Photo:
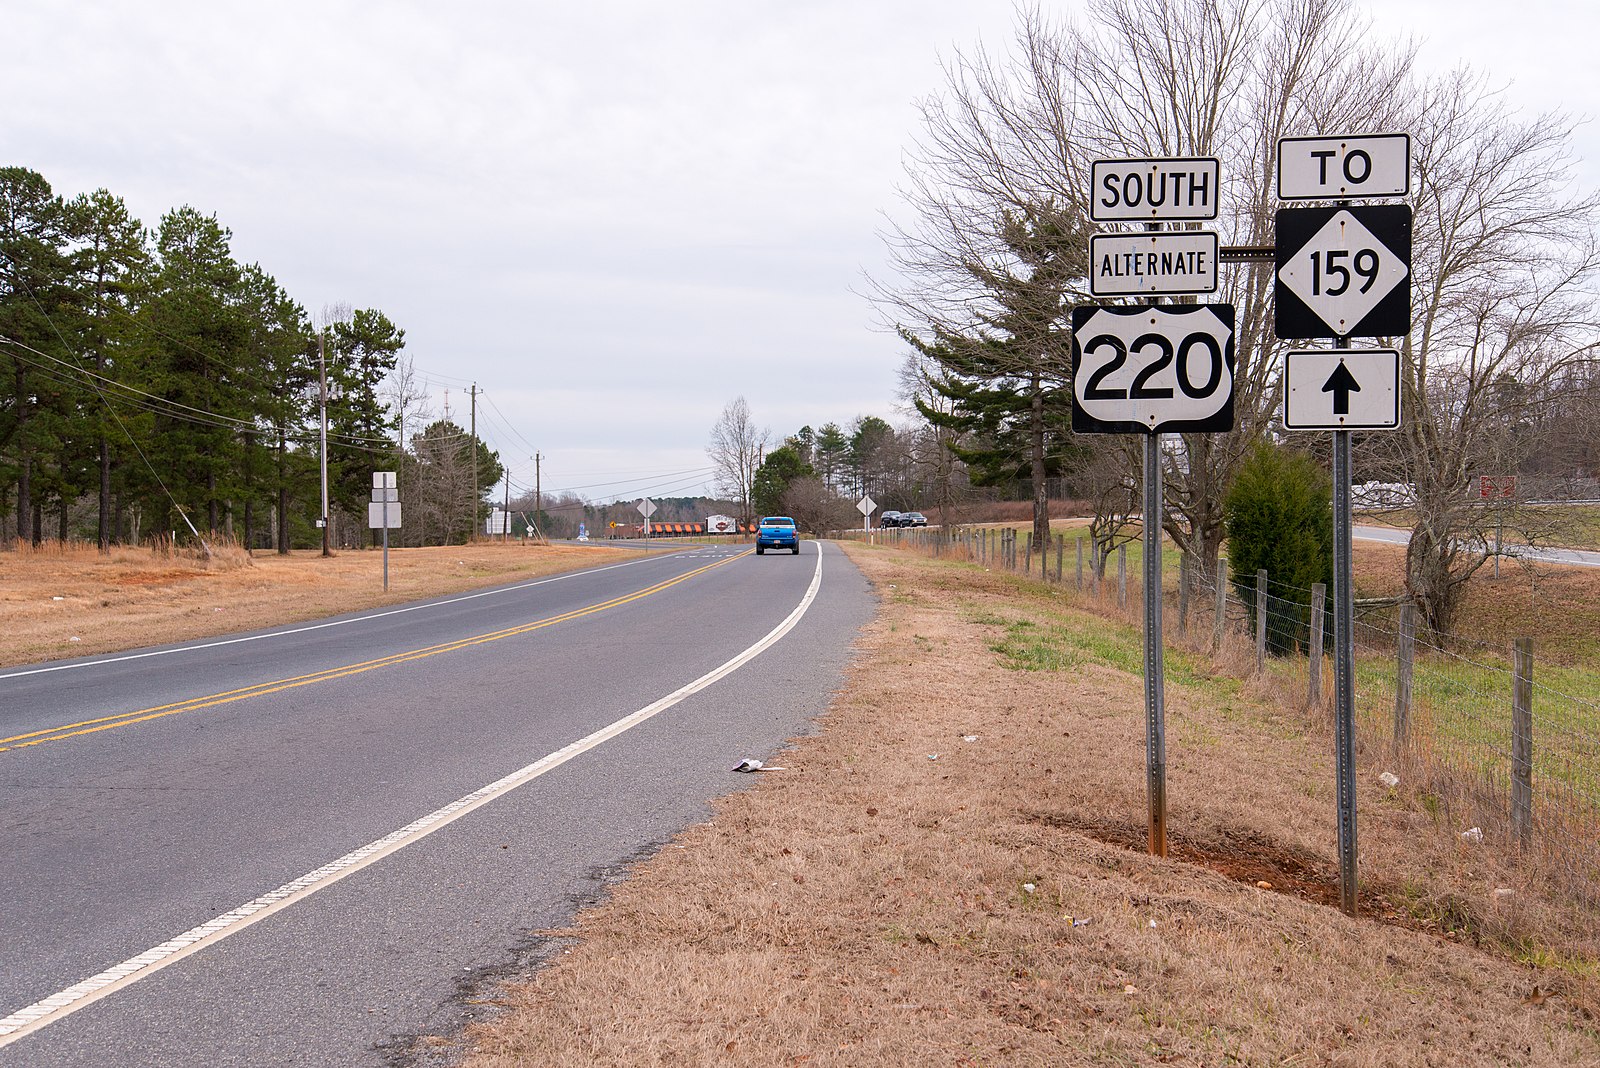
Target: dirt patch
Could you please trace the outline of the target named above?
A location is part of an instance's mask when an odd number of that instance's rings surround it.
[[[1536,892],[1519,885],[1508,906],[1492,893],[1504,876],[1363,774],[1363,879],[1407,891],[1396,908],[1415,922],[1383,922],[1375,900],[1354,920],[1326,904],[1335,883],[1332,751],[1324,730],[1266,690],[1193,662],[1168,674],[1169,858],[1145,854],[1142,685],[1124,666],[1133,636],[1117,623],[1076,613],[1068,593],[962,565],[852,547],[884,603],[821,733],[798,741],[778,772],[719,802],[714,819],[682,834],[561,935],[575,940],[553,964],[504,992],[505,1016],[470,1032],[472,1068],[603,1064],[1014,1065],[1117,1064],[1562,1065],[1600,1062],[1582,967],[1520,964],[1489,922],[1494,908],[1523,909]],[[1018,634],[1071,646],[1055,670],[1011,670],[997,648]],[[1456,929],[1484,932],[1483,949],[1448,936]]]

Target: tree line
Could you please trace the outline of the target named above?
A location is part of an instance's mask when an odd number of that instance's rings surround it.
[[[408,543],[462,541],[477,529],[483,498],[503,474],[497,455],[449,419],[429,419],[415,369],[405,353],[405,332],[378,309],[325,308],[315,321],[259,263],[241,264],[231,252],[231,233],[213,216],[186,205],[166,212],[152,230],[135,218],[121,198],[104,189],[67,198],[54,192],[44,175],[23,167],[0,167],[0,377],[0,527],[23,541],[94,539],[101,547],[150,539],[232,537],[248,547],[288,550],[321,542],[320,456],[324,407],[330,520],[346,545],[363,539],[373,470],[398,471]]]
[[[729,402],[713,428],[707,452],[713,463],[718,490],[736,507],[738,517],[747,522],[766,514],[790,514],[802,529],[817,533],[856,526],[862,521],[855,502],[868,495],[880,509],[914,510],[927,507],[953,509],[969,488],[965,463],[950,453],[936,428],[916,423],[898,427],[875,415],[858,416],[845,428],[831,421],[818,428],[806,425],[778,440],[769,428],[758,426],[744,396]]]
[[[1134,437],[1073,435],[1070,308],[1088,303],[1089,169],[1095,159],[1216,156],[1224,177],[1218,221],[1222,245],[1273,245],[1277,143],[1283,136],[1395,131],[1412,134],[1412,330],[1374,343],[1402,352],[1401,428],[1356,436],[1356,478],[1407,486],[1400,516],[1411,528],[1405,585],[1427,627],[1446,634],[1498,520],[1478,499],[1480,477],[1522,475],[1524,484],[1596,483],[1600,376],[1597,371],[1600,196],[1572,184],[1572,116],[1521,114],[1485,75],[1463,68],[1432,77],[1419,71],[1413,44],[1384,41],[1352,0],[1099,0],[1076,19],[1024,8],[1010,49],[959,52],[945,63],[947,82],[921,104],[922,128],[907,156],[907,220],[885,234],[897,272],[877,282],[873,299],[907,344],[903,394],[976,484],[1025,484],[1033,496],[1036,538],[1049,528],[1047,481],[1065,477],[1075,497],[1094,501],[1096,537],[1113,539],[1139,509],[1142,445]],[[1281,424],[1283,352],[1296,345],[1273,334],[1273,264],[1256,262],[1224,268],[1219,300],[1236,306],[1235,429],[1227,433],[1166,435],[1164,531],[1206,576],[1215,576],[1230,488],[1260,443],[1322,455],[1325,435],[1286,435]],[[1528,537],[1548,537],[1547,512],[1523,511]]]

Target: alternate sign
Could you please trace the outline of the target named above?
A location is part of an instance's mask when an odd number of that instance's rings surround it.
[[[655,513],[657,507],[650,499],[646,498],[640,500],[636,505],[636,509],[641,515],[647,519]]]
[[[1218,235],[1214,232],[1191,231],[1092,235],[1090,239],[1090,292],[1096,296],[1150,296],[1213,293],[1218,289]]]
[[[1399,426],[1400,365],[1399,352],[1391,349],[1364,350],[1297,350],[1286,353],[1284,427],[1289,430],[1395,429]]]
[[[1279,140],[1278,196],[1284,200],[1307,199],[1333,200],[1407,196],[1410,190],[1410,136],[1404,133],[1323,137],[1288,137]]]
[[[1409,264],[1411,251],[1412,211],[1407,205],[1378,205],[1374,206],[1278,209],[1276,216],[1275,334],[1280,338],[1394,337],[1410,330]]]
[[[1157,158],[1092,161],[1090,220],[1154,222],[1173,220],[1210,220],[1218,217],[1220,162],[1214,157]]]
[[[1230,303],[1148,307],[1099,305],[1074,307],[1072,318],[1073,428],[1074,433],[1221,432],[1233,429],[1234,339],[1235,308]]]
[[[870,516],[877,506],[875,501],[868,495],[864,495],[862,499],[856,503],[857,510],[865,517]]]

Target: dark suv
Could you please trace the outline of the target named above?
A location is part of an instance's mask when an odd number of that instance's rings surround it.
[[[793,519],[785,516],[769,516],[762,519],[758,527],[756,543],[756,554],[761,555],[769,548],[776,549],[787,548],[795,555],[800,554],[798,533]]]

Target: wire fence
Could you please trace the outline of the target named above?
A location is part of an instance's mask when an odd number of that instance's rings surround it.
[[[1360,775],[1388,774],[1410,786],[1438,823],[1469,842],[1504,851],[1586,905],[1600,905],[1600,681],[1590,669],[1536,663],[1534,643],[1523,638],[1505,643],[1418,634],[1412,607],[1400,597],[1357,601],[1353,631],[1354,701]],[[1164,554],[1163,629],[1168,646],[1216,654],[1226,648],[1253,654],[1232,658],[1249,665],[1282,694],[1331,727],[1334,708],[1332,605],[1328,590],[1290,586],[1263,575],[1243,587],[1217,578],[1170,549]],[[1036,546],[1028,528],[949,527],[844,532],[840,535],[1008,571],[1080,592],[1075,606],[1142,625],[1141,545],[1133,541],[1101,555],[1085,536],[1059,534]]]

